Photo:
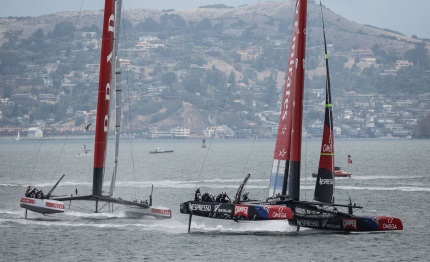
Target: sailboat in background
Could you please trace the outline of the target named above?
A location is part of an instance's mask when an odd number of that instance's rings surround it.
[[[92,151],[89,149],[88,150],[85,144],[84,145],[84,152],[83,154],[79,153],[78,152],[77,156],[91,156],[90,152]]]
[[[20,130],[17,131],[17,137],[13,140],[17,141],[20,141]]]
[[[324,55],[327,73],[324,130],[321,149],[319,165],[314,194],[314,201],[306,201],[300,200],[300,183],[302,136],[305,66],[307,0],[297,0],[295,7],[293,28],[291,38],[289,59],[283,96],[278,132],[275,146],[273,163],[269,186],[269,197],[264,201],[252,201],[241,203],[240,194],[248,178],[249,174],[239,187],[234,203],[222,203],[215,201],[200,200],[197,195],[194,201],[188,201],[180,204],[180,213],[189,214],[191,223],[192,215],[214,218],[233,219],[238,222],[243,219],[252,220],[262,220],[268,217],[258,216],[260,209],[271,210],[274,206],[277,210],[282,210],[283,218],[288,220],[291,225],[296,226],[298,231],[302,227],[341,231],[374,231],[403,230],[401,219],[387,216],[355,216],[352,211],[363,208],[354,204],[350,200],[349,204],[336,204],[334,197],[335,180],[334,175],[334,155],[333,118],[328,63],[327,47]],[[346,212],[341,212],[337,208],[346,209]],[[324,42],[325,44],[325,31],[323,23]],[[190,223],[187,230],[190,231]]]
[[[94,150],[94,163],[92,193],[88,195],[80,195],[61,197],[51,197],[55,201],[63,203],[59,201],[91,201],[95,202],[95,213],[101,211],[106,205],[99,208],[99,203],[107,203],[109,207],[113,210],[113,204],[121,205],[132,208],[132,214],[142,216],[152,216],[158,218],[171,218],[171,210],[163,207],[152,207],[152,190],[149,203],[145,202],[130,201],[114,197],[117,172],[118,161],[122,97],[121,99],[119,60],[117,56],[120,17],[122,0],[105,0],[102,39],[100,65],[100,70],[97,109]],[[104,194],[102,189],[105,170],[110,113],[110,100],[113,98],[112,93],[114,86],[116,95],[115,152],[115,164],[109,194]],[[43,213],[28,205],[24,206],[22,207],[38,213]],[[50,198],[47,194],[46,199]]]

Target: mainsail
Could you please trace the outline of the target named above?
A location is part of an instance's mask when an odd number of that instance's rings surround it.
[[[324,56],[326,68],[326,88],[325,109],[325,113],[323,135],[321,149],[318,172],[314,195],[314,200],[322,202],[330,203],[334,202],[334,138],[333,128],[332,109],[330,83],[328,57],[324,24],[324,20],[322,19],[324,42],[325,51]]]
[[[101,196],[104,175],[108,133],[111,92],[111,88],[112,72],[114,61],[113,53],[114,49],[115,23],[115,0],[105,0],[105,9],[103,23],[102,41],[100,65],[100,70],[98,94],[98,100],[95,136],[95,144],[93,182],[93,189],[92,194],[96,196]]]
[[[306,42],[306,19],[307,1],[297,1],[295,9],[294,21],[291,38],[289,61],[286,76],[286,80],[282,102],[280,118],[274,154],[274,159],[269,187],[269,197],[273,197],[279,195],[286,196],[294,200],[299,200],[301,145],[302,137],[302,129],[304,81],[304,69]]]

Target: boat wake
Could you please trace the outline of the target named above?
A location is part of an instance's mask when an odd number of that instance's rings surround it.
[[[212,225],[204,224],[206,223],[192,222],[191,225],[192,231],[206,232],[213,233],[223,233],[244,234],[248,234],[263,233],[268,234],[279,233],[292,232],[296,231],[296,227],[289,225],[288,221],[276,220],[278,221],[259,221],[257,222],[253,221],[249,222],[245,221],[241,221],[237,223],[231,223],[231,221],[226,222],[221,220],[219,223]]]
[[[430,192],[430,188],[422,187],[401,186],[391,187],[373,187],[361,186],[363,187],[355,186],[337,186],[337,189],[348,190],[362,190],[381,191],[394,191],[413,192]]]

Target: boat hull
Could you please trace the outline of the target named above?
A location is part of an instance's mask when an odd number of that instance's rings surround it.
[[[308,215],[298,215],[296,214],[290,224],[302,227],[325,230],[343,231],[350,232],[361,232],[382,231],[403,230],[403,226],[400,219],[386,216],[362,216],[344,215],[330,214]]]
[[[125,212],[126,216],[139,218],[148,216],[153,217],[157,219],[167,219],[172,218],[172,214],[171,209],[167,208],[159,207],[149,207],[145,208],[145,207],[130,206],[126,208]]]
[[[231,203],[209,202],[201,201],[188,201],[180,204],[180,212],[184,214],[189,214],[199,216],[219,219],[244,220],[285,220],[293,218],[292,210],[284,205],[266,205],[251,203],[241,203],[239,204]]]
[[[344,171],[334,171],[334,177],[351,177],[352,174],[350,172]],[[312,173],[312,177],[316,178],[319,175],[316,173]]]
[[[153,154],[168,153],[170,153],[175,152],[172,150],[165,150],[163,151],[151,151],[148,153]]]
[[[37,199],[33,198],[23,197],[20,201],[20,207],[24,208],[37,213],[47,214],[62,213],[64,212],[64,203],[59,201],[48,199]]]

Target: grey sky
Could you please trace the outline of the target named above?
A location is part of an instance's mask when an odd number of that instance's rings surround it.
[[[366,24],[398,31],[408,36],[415,35],[422,37],[430,38],[430,28],[427,26],[430,21],[428,15],[430,8],[430,0],[322,0],[323,5],[348,19],[359,23]],[[82,7],[85,10],[98,10],[103,8],[104,0],[9,0],[3,1],[3,5],[0,11],[0,17],[15,16],[37,16],[61,11],[78,10]],[[179,10],[195,8],[202,5],[222,3],[232,6],[236,6],[244,4],[254,4],[258,2],[257,0],[168,0],[123,0],[124,8],[142,8],[165,9],[173,8]]]

